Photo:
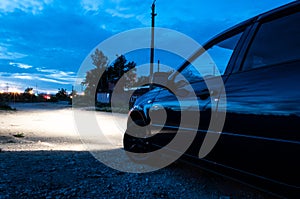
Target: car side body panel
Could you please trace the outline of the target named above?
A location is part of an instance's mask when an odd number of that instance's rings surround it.
[[[204,48],[209,48],[215,43],[220,41],[236,32],[244,29],[244,33],[236,47],[228,64],[227,69],[221,77],[224,81],[226,100],[226,117],[223,130],[217,143],[213,149],[202,161],[212,168],[216,166],[259,178],[293,189],[300,194],[300,162],[299,158],[300,150],[300,49],[299,38],[300,34],[296,34],[296,42],[291,44],[293,51],[293,59],[280,62],[275,62],[281,56],[272,57],[272,53],[268,52],[275,61],[262,67],[245,69],[245,58],[250,51],[249,47],[254,43],[256,34],[262,23],[276,19],[284,18],[292,13],[300,13],[300,2],[298,1],[290,4],[251,19],[217,36],[207,43]],[[192,130],[197,130],[197,136],[185,155],[197,159],[200,148],[207,133],[208,126],[211,121],[211,111],[222,111],[222,109],[216,110],[212,109],[212,100],[218,100],[218,94],[223,95],[218,84],[209,89],[208,96],[203,96],[203,91],[208,90],[206,81],[197,81],[190,84],[191,88],[184,85],[177,87],[175,92],[164,88],[151,91],[137,100],[131,112],[138,111],[149,121],[150,130],[156,135],[152,141],[155,145],[163,147],[172,141],[177,132],[183,115],[191,115],[191,120],[196,111],[200,110],[200,122],[198,126],[189,126],[189,123],[185,124],[186,134]],[[275,44],[273,48],[274,54],[282,51],[282,57],[289,56],[285,49],[277,49]],[[186,62],[179,68],[178,72],[182,72],[193,60],[194,54],[191,59]],[[295,21],[295,26],[289,26],[294,31],[299,31],[299,21]],[[195,92],[196,98],[190,98],[192,92]],[[284,41],[279,41],[280,46],[285,45]],[[170,83],[174,81],[171,74]],[[183,103],[179,103],[178,95],[180,99]],[[260,53],[264,54],[263,47]],[[215,91],[212,96],[211,90]]]

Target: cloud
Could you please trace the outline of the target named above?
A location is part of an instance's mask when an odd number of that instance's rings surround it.
[[[77,73],[73,72],[69,71],[69,72],[62,71],[55,69],[49,69],[41,68],[37,68],[36,70],[43,73],[46,73],[57,76],[58,77],[62,77],[71,75],[75,75]]]
[[[89,0],[81,0],[81,6],[86,16],[89,15],[94,17],[90,20],[95,20],[100,22],[99,28],[109,31],[113,33],[129,30],[130,29],[143,27],[144,23],[143,25],[139,19],[147,18],[144,16],[150,17],[150,7],[149,7],[151,0],[149,5],[146,1],[127,0],[128,1],[122,0],[101,1]]]
[[[38,77],[37,79],[41,81],[53,83],[64,85],[68,85],[70,83],[66,82],[57,80],[43,77]]]
[[[81,2],[81,6],[82,6],[84,10],[89,11],[98,11],[103,4],[103,1],[101,0],[82,0]]]
[[[1,82],[25,82],[22,84],[26,85],[31,84],[29,85],[34,86],[35,85],[31,85],[34,81],[34,84],[44,85],[48,85],[49,87],[49,83],[55,84],[55,87],[58,87],[68,85],[73,85],[77,78],[75,72],[61,71],[62,70],[53,69],[49,69],[37,68],[35,73],[18,73],[0,72],[0,76]]]
[[[29,69],[33,67],[33,66],[21,63],[18,63],[10,62],[9,65],[17,67],[21,69]]]
[[[8,90],[9,91],[13,90],[14,91],[22,91],[23,89],[23,87],[22,83],[18,82],[15,82],[12,78],[10,81],[6,79],[1,78],[0,81],[0,92],[4,92]],[[0,77],[4,74],[0,73]]]
[[[17,52],[11,52],[5,47],[1,47],[0,45],[0,59],[4,59],[9,60],[14,59],[18,59],[26,57],[27,55]]]
[[[40,74],[19,73],[13,74],[0,72],[0,92],[11,91],[16,91],[23,92],[27,87],[31,87],[35,89],[38,93],[53,93],[53,94],[57,93],[57,88],[61,87],[65,87],[67,84],[64,82],[57,81],[50,78],[40,76]],[[51,87],[46,87],[47,85]]]
[[[128,14],[122,13],[118,10],[116,9],[106,9],[106,12],[112,16],[113,17],[118,17],[126,19],[131,18],[132,18],[136,15],[132,14]]]
[[[35,73],[29,74],[17,74],[17,78],[28,84],[36,81],[46,88],[58,86],[67,82],[72,84],[76,74],[68,71],[77,71],[81,63],[91,50],[101,42],[113,35],[120,32],[136,28],[147,27],[151,26],[151,4],[153,0],[140,1],[136,0],[54,0],[0,0],[0,70],[8,72],[23,72],[22,68]],[[156,7],[156,26],[177,30],[191,37],[201,43],[223,30],[241,21],[257,14],[288,2],[290,0],[275,0],[271,2],[259,1],[246,1],[230,0],[225,2],[214,0],[209,1],[199,0],[181,0],[167,1],[157,0]],[[34,69],[28,66],[42,66],[45,68]],[[15,63],[17,67],[8,67],[10,62]],[[33,78],[29,82],[29,75]]]
[[[111,35],[110,30],[101,28],[101,24],[99,19],[105,23],[107,16],[85,14],[80,6],[79,1],[53,1],[53,4],[44,7],[43,12],[38,15],[33,15],[29,13],[21,12],[8,13],[5,15],[0,16],[1,25],[0,30],[0,44],[5,43],[9,45],[0,47],[0,59],[6,59],[15,62],[30,63],[35,66],[42,65],[46,67],[52,67],[62,69],[79,67],[87,54],[100,42]],[[17,60],[14,59],[26,58],[27,59]],[[66,68],[59,68],[63,66]],[[57,66],[59,61],[59,66]]]
[[[74,83],[76,79],[76,73],[74,72],[70,72],[62,71],[54,69],[49,69],[37,68],[36,70],[42,74],[42,78],[39,78],[39,80],[44,81],[53,82],[51,83],[66,84],[74,84]]]
[[[41,68],[37,68],[35,69],[39,72],[46,73],[56,73],[57,71],[58,70],[52,69],[47,69]]]
[[[18,10],[28,13],[36,14],[40,13],[43,10],[45,5],[50,3],[53,1],[51,0],[10,0],[1,0],[0,3],[0,11],[6,13],[14,12]]]
[[[18,79],[29,80],[33,80],[33,76],[30,74],[26,74],[28,73],[24,74],[13,74],[11,77]]]
[[[59,71],[56,73],[51,74],[48,76],[56,79],[65,80],[67,80],[74,79],[75,77],[75,73],[73,72],[67,72]]]

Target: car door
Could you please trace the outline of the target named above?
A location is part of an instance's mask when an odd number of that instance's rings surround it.
[[[245,57],[240,57],[241,65],[237,66],[226,82],[225,86],[227,102],[227,112],[225,124],[220,140],[212,152],[205,160],[217,163],[236,170],[249,173],[262,178],[266,178],[294,188],[300,188],[300,175],[299,171],[300,165],[299,157],[300,149],[300,136],[299,132],[300,116],[300,28],[299,24],[300,18],[300,13],[295,10],[289,12],[263,17],[256,24],[257,28],[253,33],[253,37],[249,42],[249,46],[246,50]]]
[[[151,127],[154,134],[159,132],[157,141],[164,146],[173,141],[179,130],[184,133],[179,144],[182,150],[190,149],[186,153],[198,157],[209,127],[211,123],[212,111],[217,112],[220,93],[224,91],[224,85],[233,64],[238,55],[238,48],[240,48],[248,32],[248,22],[238,27],[231,30],[210,41],[204,48],[207,50],[200,49],[197,56],[193,59],[188,60],[187,64],[180,68],[167,87],[170,87],[162,91],[156,97],[150,110],[151,122]],[[203,156],[207,155],[214,145],[212,142],[217,143],[219,132],[215,138],[208,140],[209,144],[205,151]]]

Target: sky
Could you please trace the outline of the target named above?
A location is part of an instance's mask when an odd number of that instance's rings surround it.
[[[113,0],[109,1],[99,0],[0,0],[0,92],[11,91],[23,92],[28,87],[33,87],[37,93],[56,93],[60,87],[70,92],[77,76],[77,72],[83,61],[98,44],[119,33],[133,29],[151,27],[151,5],[154,0]],[[234,25],[256,15],[290,2],[290,0],[263,0],[259,1],[251,0],[209,0],[175,0],[171,1],[163,0],[156,0],[156,26],[175,30],[187,35],[202,44],[208,39]],[[138,65],[139,60],[128,60],[135,61]]]

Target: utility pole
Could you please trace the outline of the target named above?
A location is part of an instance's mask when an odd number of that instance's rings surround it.
[[[151,9],[152,7],[152,14],[151,12],[152,21],[151,38],[151,44],[150,61],[150,82],[152,83],[153,74],[154,62],[154,41],[155,35],[154,37],[155,31],[154,32],[155,24],[155,18],[157,15],[155,12],[155,6],[156,0],[154,0]]]
[[[160,72],[160,60],[158,60],[158,72]]]
[[[74,95],[74,86],[72,86],[71,96],[73,99]]]

